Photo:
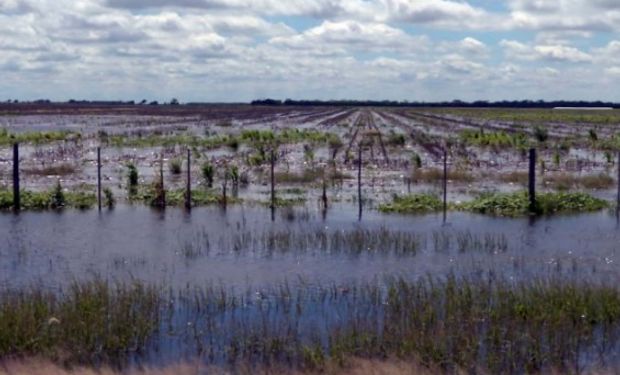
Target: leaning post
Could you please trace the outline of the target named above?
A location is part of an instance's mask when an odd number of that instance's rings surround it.
[[[536,200],[536,168],[537,154],[535,148],[531,148],[529,151],[529,188],[528,192],[529,198],[529,209],[530,213],[535,213],[537,205]]]
[[[19,144],[15,143],[13,146],[13,199],[14,211],[19,212],[21,208],[20,193],[20,187],[19,164]]]

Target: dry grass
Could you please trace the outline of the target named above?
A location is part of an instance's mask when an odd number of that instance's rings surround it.
[[[501,182],[508,183],[514,183],[520,185],[527,185],[529,177],[527,172],[520,172],[517,171],[513,172],[507,173],[499,175],[499,179]]]
[[[238,374],[247,375],[259,373],[266,375],[316,375],[320,374],[327,375],[426,375],[439,374],[439,371],[434,371],[417,364],[396,360],[384,361],[355,359],[350,361],[344,366],[329,365],[319,371],[297,371],[285,369],[259,369],[255,367],[247,366],[238,367],[233,371],[196,364],[180,364],[161,369],[150,368],[135,370],[128,370],[120,372],[109,369],[78,368],[66,369],[46,361],[38,360],[14,361],[0,364],[0,375],[127,375],[192,375],[207,374],[219,375]]]
[[[561,173],[559,174],[552,174],[546,175],[543,179],[543,183],[547,186],[559,190],[568,190],[574,187],[582,187],[588,189],[608,189],[614,186],[615,180],[605,173],[601,173],[594,175],[576,176],[566,173]]]
[[[23,173],[27,175],[46,176],[62,176],[69,175],[74,173],[78,170],[75,165],[68,163],[61,163],[63,164],[52,165],[39,167],[27,168],[22,169]]]
[[[440,183],[443,179],[443,170],[438,168],[433,168],[431,169],[419,169],[413,172],[411,177],[413,183]],[[458,182],[469,183],[474,181],[474,176],[466,171],[458,170],[448,170],[448,180],[454,182]]]

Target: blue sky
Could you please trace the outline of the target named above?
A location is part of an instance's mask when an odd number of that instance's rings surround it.
[[[465,100],[542,99],[620,100],[620,1],[611,0],[214,0],[0,0],[0,99],[40,99],[165,100],[236,102],[268,97],[284,99]]]

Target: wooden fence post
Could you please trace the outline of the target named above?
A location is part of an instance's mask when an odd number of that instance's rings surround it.
[[[97,146],[97,188],[98,206],[98,210],[101,211],[102,209],[102,196],[101,175],[101,148]]]
[[[19,164],[19,144],[16,142],[13,146],[13,204],[15,212],[19,212],[21,208],[20,191],[20,187]]]
[[[276,200],[275,193],[275,152],[273,148],[271,149],[270,160],[270,168],[271,190],[271,204],[270,206],[272,210],[275,209],[276,203],[275,198]]]
[[[185,203],[186,209],[190,210],[192,206],[191,180],[191,151],[188,147],[187,152],[187,182],[186,195],[186,199]]]
[[[362,218],[363,207],[362,188],[362,145],[360,142],[358,149],[358,194],[359,216],[359,220],[363,219]]]
[[[160,205],[161,203],[161,208],[165,208],[166,206],[166,192],[164,182],[164,174],[163,169],[164,171],[163,163],[164,165],[163,150],[160,159],[160,176],[161,196],[161,200]]]
[[[448,154],[447,149],[444,149],[443,166],[443,223],[445,224],[447,220],[447,185],[448,173],[447,162]]]
[[[530,213],[534,213],[537,211],[536,194],[536,168],[537,154],[535,148],[531,148],[529,151],[529,188],[528,192],[529,196],[529,209]]]
[[[617,200],[617,212],[620,213],[620,150],[618,153],[618,160],[617,164],[618,172],[618,181]]]

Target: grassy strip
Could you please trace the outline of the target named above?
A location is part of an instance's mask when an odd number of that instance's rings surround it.
[[[159,318],[160,294],[153,288],[138,284],[111,286],[101,280],[87,283],[75,284],[59,296],[40,290],[13,292],[7,291],[0,293],[0,358],[19,355],[45,356],[52,359],[64,358],[68,361],[93,362],[97,359],[112,361],[126,353],[134,352],[144,347],[146,341],[158,327]]]
[[[161,146],[168,147],[178,145],[184,145],[192,147],[202,147],[210,149],[228,146],[235,148],[242,144],[251,145],[257,145],[270,143],[281,144],[292,144],[306,142],[320,144],[327,144],[339,137],[335,134],[331,133],[321,132],[314,130],[286,129],[278,132],[253,130],[245,130],[236,135],[229,134],[205,137],[199,137],[187,134],[163,135],[152,134],[140,137],[133,137],[122,135],[105,135],[101,140],[115,147],[152,147]]]
[[[220,287],[188,288],[172,294],[140,284],[110,286],[100,281],[73,285],[68,292],[57,295],[35,289],[27,292],[0,292],[0,357],[28,355],[56,359],[59,354],[69,362],[113,361],[129,354],[137,356],[148,352],[150,345],[158,347],[169,335],[157,335],[158,331],[190,336],[189,340],[175,340],[175,353],[195,353],[195,344],[214,356],[203,356],[203,360],[224,363],[251,363],[255,365],[290,365],[322,370],[328,363],[344,364],[349,357],[418,359],[425,367],[438,367],[447,372],[459,369],[474,373],[535,373],[555,368],[563,372],[583,368],[584,361],[595,350],[598,358],[612,357],[618,340],[620,317],[620,294],[616,288],[597,285],[551,281],[521,283],[449,278],[443,280],[429,279],[413,282],[400,279],[391,281],[385,286],[352,284],[344,287],[293,287],[285,285],[267,291],[232,294]]]
[[[64,131],[38,132],[9,133],[7,129],[0,129],[0,146],[7,146],[16,143],[23,143],[44,144],[59,141],[64,141],[71,138],[80,137],[80,135],[72,132]]]
[[[96,205],[97,201],[95,194],[91,193],[78,191],[74,192],[63,192],[59,193],[57,189],[42,192],[28,191],[21,191],[21,206],[22,210],[43,210],[69,208],[82,209],[83,210],[92,208]],[[0,189],[0,210],[8,210],[13,208],[13,191]]]
[[[522,150],[527,148],[530,142],[528,136],[524,133],[518,133],[510,134],[503,131],[495,132],[486,132],[482,130],[465,130],[461,131],[460,136],[461,141],[468,145],[480,147],[507,148],[512,148]]]
[[[596,211],[608,207],[608,202],[594,197],[588,194],[580,192],[537,193],[537,206],[534,213],[542,215],[550,215],[558,213],[566,213],[589,212]],[[517,192],[515,193],[499,193],[483,195],[471,201],[460,204],[457,208],[463,210],[483,214],[513,217],[524,216],[529,214],[529,198],[527,192]]]
[[[152,184],[154,185],[142,187],[136,192],[129,195],[129,201],[133,203],[141,203],[155,207],[160,205],[162,193],[157,184]],[[207,206],[222,203],[223,198],[220,191],[211,189],[207,190],[201,189],[199,190],[192,190],[192,206]],[[166,206],[175,207],[182,207],[185,203],[185,199],[186,189],[176,189],[174,190],[166,190],[165,193]],[[241,199],[231,196],[227,196],[227,204],[236,204],[241,203]]]
[[[428,194],[416,194],[412,195],[401,196],[395,195],[393,197],[392,202],[382,204],[378,207],[379,211],[386,213],[425,213],[438,211],[442,209],[443,205],[442,201],[436,196]]]

